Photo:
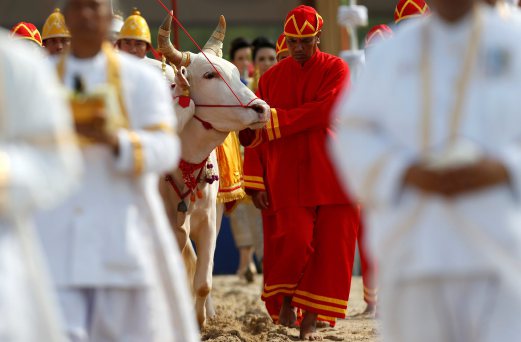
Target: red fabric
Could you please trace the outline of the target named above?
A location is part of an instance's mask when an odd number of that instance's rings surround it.
[[[424,0],[400,0],[396,6],[394,15],[395,23],[398,23],[403,20],[410,18],[418,17],[429,14],[430,12],[429,6],[427,4]]]
[[[20,38],[27,39],[33,41],[39,45],[42,46],[42,39],[40,33],[34,24],[27,22],[21,22],[15,25],[12,27],[11,32],[13,36],[17,36]]]
[[[383,25],[378,25],[373,27],[367,34],[365,38],[365,48],[369,47],[382,40],[390,39],[393,35],[393,31],[392,30],[388,25],[382,24]]]
[[[306,311],[315,312],[322,316],[321,320],[328,321],[333,325],[336,318],[345,318],[350,289],[357,230],[359,225],[357,207],[349,205],[332,205],[316,207],[297,207],[282,209],[276,213],[276,225],[270,230],[269,238],[265,241],[268,245],[265,250],[268,254],[267,266],[269,266],[265,275],[265,285],[262,298],[272,305],[273,301],[280,301],[283,296],[292,296],[294,306]]]
[[[358,247],[360,255],[361,261],[361,268],[363,281],[364,291],[364,301],[369,304],[376,304],[377,298],[377,289],[376,282],[377,270],[376,266],[373,262],[367,250],[367,244],[363,218],[360,218],[360,224],[357,237]]]
[[[287,36],[297,37],[300,38],[314,36],[322,29],[323,24],[323,20],[322,18],[313,7],[302,5],[300,5],[288,13],[285,21],[284,30],[284,34]]]
[[[349,70],[347,64],[338,58],[322,52],[318,51],[303,67],[291,57],[283,60],[267,71],[261,78],[259,84],[258,95],[274,109],[268,129],[241,132],[240,139],[243,144],[245,135],[255,136],[255,133],[262,132],[262,142],[269,141],[267,149],[269,164],[267,171],[267,179],[270,186],[271,204],[274,211],[285,207],[326,205],[331,204],[346,204],[351,203],[344,193],[335,173],[326,148],[326,141],[330,136],[331,110],[338,94],[349,77]]]

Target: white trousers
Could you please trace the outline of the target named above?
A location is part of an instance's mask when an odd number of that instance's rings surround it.
[[[254,247],[257,258],[261,260],[263,256],[263,231],[261,211],[255,207],[251,201],[242,200],[237,205],[230,215],[230,223],[233,237],[238,248],[247,247]]]
[[[66,332],[71,342],[131,342],[158,341],[151,318],[154,317],[151,308],[148,291],[144,289],[59,289],[58,294],[66,326]]]
[[[380,292],[383,341],[388,342],[521,342],[521,301],[519,297],[503,285],[498,279],[491,276],[475,276],[473,277],[442,277],[404,280],[397,282],[392,286],[383,285]]]

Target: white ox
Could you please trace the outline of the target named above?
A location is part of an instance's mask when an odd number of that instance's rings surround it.
[[[222,58],[222,43],[225,35],[226,23],[222,15],[218,26],[203,49],[213,66],[208,61],[202,53],[196,54],[175,50],[170,41],[171,19],[169,15],[160,27],[158,40],[159,49],[171,64],[176,65],[179,70],[176,76],[176,94],[182,95],[182,88],[189,87],[191,100],[188,108],[181,108],[177,103],[176,108],[179,124],[179,134],[182,144],[182,160],[190,165],[202,164],[208,158],[206,165],[212,164],[216,173],[218,173],[216,156],[214,150],[218,146],[223,143],[229,132],[250,128],[255,129],[263,127],[269,119],[269,108],[265,102],[256,98],[253,92],[241,82],[239,72],[235,66]],[[213,261],[217,235],[222,215],[222,205],[217,205],[218,182],[210,184],[205,181],[207,171],[203,165],[203,171],[195,170],[189,173],[196,178],[201,175],[197,181],[197,188],[202,196],[192,203],[188,195],[183,200],[168,182],[160,183],[160,189],[172,228],[179,244],[191,284],[194,292],[197,317],[200,327],[204,325],[207,315],[212,316],[214,312],[209,295],[212,287]],[[187,184],[187,174],[178,169],[172,173],[173,182],[182,195],[191,190]],[[251,108],[231,107],[199,107],[198,104],[213,105],[237,105],[238,101],[216,71],[214,65],[243,104],[251,104]],[[194,240],[197,251],[197,257],[189,240]],[[196,195],[197,189],[191,195]]]

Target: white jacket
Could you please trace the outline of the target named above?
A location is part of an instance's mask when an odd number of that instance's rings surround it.
[[[420,74],[420,52],[423,27],[429,24],[431,31],[432,109],[429,146],[434,153],[446,143],[450,125],[450,114],[454,106],[454,84],[461,71],[471,27],[470,17],[454,25],[448,25],[435,15],[425,20],[406,25],[389,41],[383,42],[369,54],[367,67],[350,95],[345,94],[338,105],[339,125],[338,139],[333,142],[333,153],[348,190],[361,198],[366,206],[371,248],[384,269],[398,277],[412,277],[491,272],[519,278],[521,266],[521,123],[519,90],[521,85],[521,31],[518,22],[502,19],[494,9],[481,9],[484,22],[476,66],[473,70],[463,109],[463,119],[458,132],[459,140],[473,143],[482,154],[501,160],[509,170],[512,183],[459,197],[451,201],[435,196],[425,196],[412,189],[402,187],[402,180],[407,167],[421,158],[423,95]]]

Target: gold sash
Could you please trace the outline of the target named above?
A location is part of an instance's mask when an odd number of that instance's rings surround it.
[[[219,186],[218,201],[221,203],[227,203],[244,198],[246,194],[243,187],[243,174],[242,161],[239,142],[236,132],[231,132],[223,143],[223,144],[217,147],[216,151],[219,168]]]

